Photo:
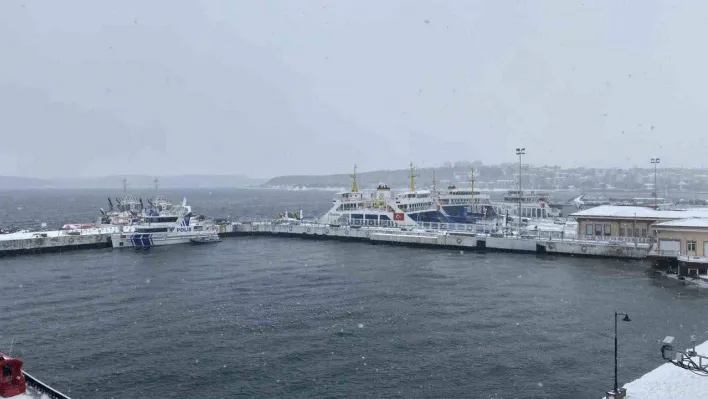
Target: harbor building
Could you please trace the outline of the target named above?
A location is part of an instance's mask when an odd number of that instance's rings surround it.
[[[659,222],[652,226],[656,231],[659,251],[673,252],[677,255],[684,255],[692,257],[704,257],[708,256],[708,218],[688,218],[683,219]]]
[[[651,237],[655,235],[653,225],[657,223],[692,218],[708,218],[708,208],[697,208],[682,210],[657,210],[646,207],[638,206],[601,205],[596,207],[577,212],[570,215],[578,221],[578,236],[608,237]]]
[[[673,256],[677,257],[678,274],[686,276],[696,276],[704,274],[708,271],[708,218],[694,218],[689,218],[659,222],[651,226],[656,230],[657,244],[655,255],[661,257],[669,257]]]

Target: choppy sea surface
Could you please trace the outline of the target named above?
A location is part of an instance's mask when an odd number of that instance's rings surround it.
[[[179,246],[141,250],[94,250],[0,258],[0,347],[22,358],[28,371],[75,398],[264,398],[287,397],[328,398],[598,398],[611,387],[613,375],[613,310],[629,312],[632,322],[620,324],[620,382],[631,381],[661,364],[660,341],[668,334],[687,344],[689,335],[708,340],[707,291],[652,273],[644,262],[497,253],[478,253],[263,237],[238,237],[210,246]],[[114,192],[67,190],[0,191],[0,227],[38,227],[43,221],[55,227],[67,222],[92,221]],[[198,212],[218,217],[266,217],[287,210],[319,215],[330,207],[332,193],[315,191],[235,190],[163,191],[176,202],[185,194]]]

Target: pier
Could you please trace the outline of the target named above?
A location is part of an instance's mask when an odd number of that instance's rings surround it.
[[[99,228],[68,230],[41,231],[31,232],[20,232],[0,235],[0,257],[7,256],[48,252],[60,252],[83,249],[102,248],[111,248],[110,235],[112,233],[118,231],[119,227],[101,227]]]
[[[547,226],[535,231],[522,231],[521,236],[514,231],[494,225],[482,224],[425,223],[407,227],[397,227],[382,225],[335,225],[301,221],[275,219],[269,220],[219,223],[218,227],[219,237],[246,236],[265,236],[323,240],[357,241],[378,245],[394,245],[474,251],[496,251],[635,259],[646,259],[653,246],[648,240],[637,239],[617,239],[599,240],[595,237],[574,236],[562,226]],[[59,252],[83,249],[111,248],[111,234],[122,231],[120,226],[107,226],[88,229],[24,232],[0,235],[0,256],[29,254],[47,252]]]
[[[401,228],[381,226],[337,226],[316,223],[270,220],[272,221],[250,221],[219,225],[219,234],[224,237],[249,235],[256,236],[292,237],[306,239],[329,239],[367,242],[371,244],[452,249],[471,251],[497,251],[597,257],[636,259],[646,259],[652,246],[648,240],[599,240],[588,237],[567,237],[563,230],[540,230],[533,234],[508,234],[497,232],[490,225],[421,223],[419,227]]]

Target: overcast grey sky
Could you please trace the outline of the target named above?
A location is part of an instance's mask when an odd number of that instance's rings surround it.
[[[649,157],[660,156],[665,165],[701,166],[706,149],[705,118],[708,114],[706,48],[708,33],[708,3],[700,1],[501,1],[437,1],[375,0],[370,1],[98,0],[29,1],[1,0],[0,15],[0,174],[45,177],[142,173],[146,174],[223,173],[266,177],[281,174],[317,174],[349,171],[355,161],[364,170],[405,167],[410,161],[428,167],[448,160],[515,161],[514,147],[526,146],[528,162],[574,166],[648,166]]]

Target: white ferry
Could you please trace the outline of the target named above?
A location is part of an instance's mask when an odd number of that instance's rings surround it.
[[[151,208],[144,210],[140,217],[140,222],[129,226],[122,227],[122,231],[111,235],[112,244],[113,248],[130,247],[145,247],[206,241],[218,241],[218,228],[214,224],[201,222],[191,223],[192,216],[191,207],[186,204],[186,197],[180,206],[171,206],[170,210],[159,212]]]
[[[505,195],[502,202],[496,202],[492,201],[491,205],[496,213],[503,216],[508,215],[514,217],[519,216],[519,208],[521,211],[521,218],[536,219],[550,219],[559,217],[561,214],[560,210],[550,206],[551,199],[549,193],[534,191],[529,191],[509,190]]]
[[[394,196],[389,186],[381,182],[376,189],[360,191],[356,179],[356,165],[351,176],[353,180],[351,190],[336,194],[333,201],[333,207],[318,221],[322,223],[336,225],[365,226],[385,226],[394,227],[415,226],[419,222],[447,222],[446,216],[436,207],[434,199],[430,192],[426,190],[415,190],[413,176],[411,176],[411,190]]]
[[[467,189],[458,187],[454,185],[449,186],[445,189],[439,191],[435,189],[436,180],[433,174],[433,189],[438,203],[439,203],[451,222],[460,223],[475,223],[480,220],[485,219],[490,219],[498,216],[491,205],[491,199],[489,195],[482,194],[478,191],[474,191],[474,170],[470,170],[470,177],[469,182],[471,186]]]

